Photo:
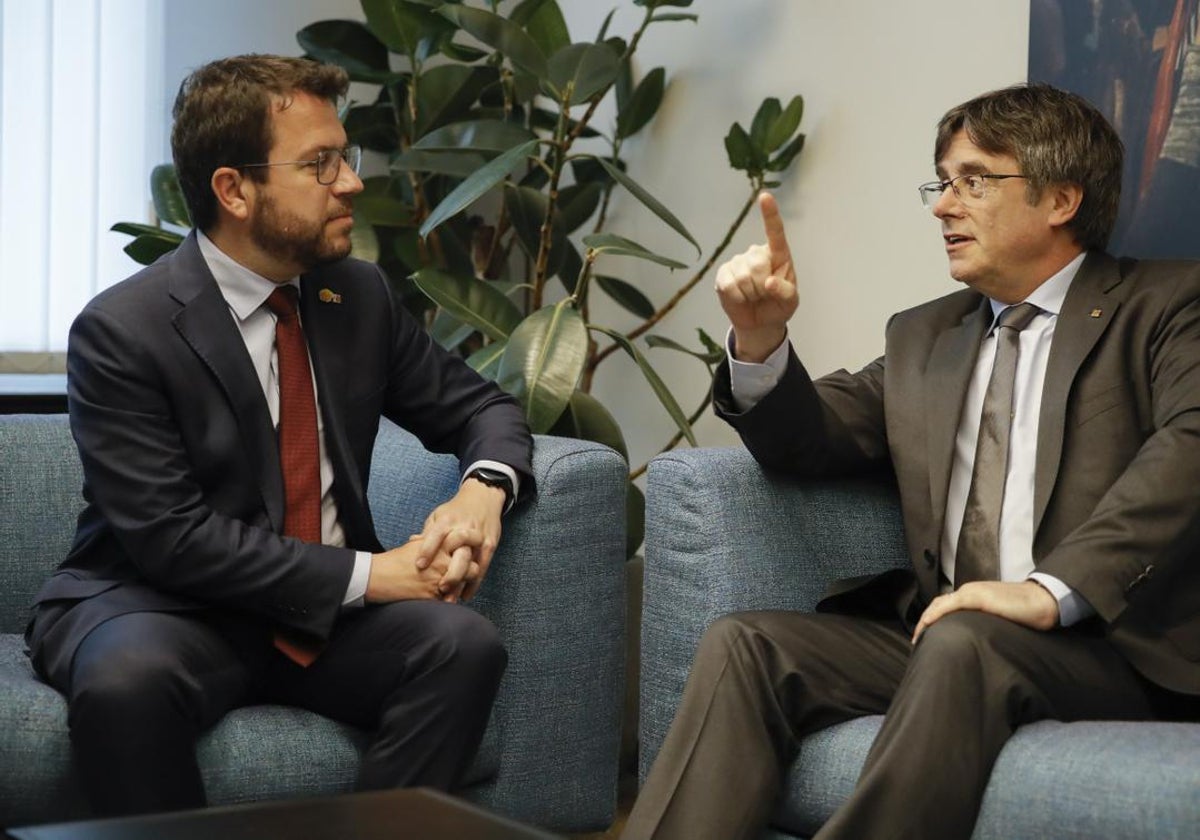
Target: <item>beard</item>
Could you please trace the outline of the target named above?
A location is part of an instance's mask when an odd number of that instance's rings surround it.
[[[273,258],[282,262],[300,266],[302,271],[347,257],[352,252],[350,236],[332,238],[326,234],[326,224],[332,217],[351,212],[349,204],[319,221],[310,221],[281,208],[270,195],[263,193],[255,208],[250,233],[253,243]]]

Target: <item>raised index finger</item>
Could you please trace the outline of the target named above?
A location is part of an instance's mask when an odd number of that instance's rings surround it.
[[[777,203],[773,196],[766,191],[759,194],[758,202],[767,238],[767,242],[773,272],[790,264],[791,260],[790,251],[787,241],[783,222]]]

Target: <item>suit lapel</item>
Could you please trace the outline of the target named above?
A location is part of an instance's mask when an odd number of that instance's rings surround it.
[[[1056,323],[1045,376],[1039,413],[1034,495],[1034,535],[1038,531],[1056,481],[1063,447],[1068,399],[1074,381],[1080,367],[1112,320],[1124,296],[1116,261],[1102,253],[1090,253],[1071,284]]]
[[[317,271],[301,276],[301,316],[313,366],[324,431],[324,443],[335,474],[334,490],[337,495],[340,518],[345,522],[355,521],[357,535],[364,523],[368,526],[365,533],[373,533],[366,513],[367,507],[364,490],[350,448],[350,442],[345,428],[344,381],[347,372],[338,369],[335,362],[345,355],[338,349],[352,346],[352,333],[356,326],[354,301],[340,282]]]
[[[230,314],[228,306],[200,253],[194,233],[178,249],[173,258],[169,292],[181,307],[172,320],[182,338],[213,374],[238,422],[242,437],[240,442],[258,477],[265,508],[275,530],[280,533],[283,527],[284,499],[276,437],[264,395],[243,340]]]
[[[978,349],[989,321],[990,312],[986,298],[981,298],[979,305],[962,318],[959,323],[938,335],[929,357],[924,379],[924,399],[927,415],[931,509],[933,520],[933,539],[939,539],[943,529],[947,496],[955,442],[964,400],[974,368]]]

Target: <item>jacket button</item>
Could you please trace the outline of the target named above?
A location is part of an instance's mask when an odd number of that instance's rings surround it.
[[[928,568],[933,568],[936,564],[938,560],[936,553],[931,550],[927,549],[924,552],[924,560]]]

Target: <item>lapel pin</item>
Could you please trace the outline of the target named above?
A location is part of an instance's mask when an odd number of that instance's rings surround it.
[[[1094,319],[1099,318],[1103,315],[1101,308],[1093,308],[1090,313],[1090,317]]]
[[[342,297],[339,293],[335,293],[327,288],[323,288],[319,291],[318,296],[319,300],[323,303],[327,303],[340,304],[342,301]],[[1092,317],[1097,317],[1094,313]]]

